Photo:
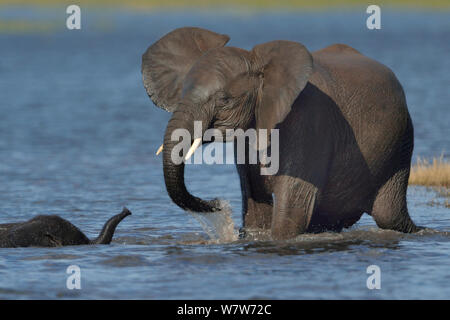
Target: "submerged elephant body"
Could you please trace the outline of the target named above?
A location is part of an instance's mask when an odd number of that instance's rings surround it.
[[[143,56],[142,72],[145,86],[150,97],[155,104],[173,113],[164,136],[163,164],[166,187],[170,197],[177,205],[186,210],[208,212],[219,210],[218,202],[199,199],[188,192],[184,183],[184,164],[175,164],[170,156],[177,141],[172,141],[171,136],[175,129],[184,128],[192,134],[194,148],[203,137],[193,136],[193,121],[201,121],[203,129],[216,128],[225,135],[225,129],[279,129],[279,170],[275,175],[265,176],[260,174],[261,164],[237,164],[243,199],[243,222],[246,229],[257,228],[270,229],[274,239],[291,238],[301,233],[340,229],[353,225],[365,211],[372,215],[379,227],[404,232],[413,232],[419,230],[409,217],[406,201],[406,194],[413,144],[413,128],[402,87],[391,70],[348,46],[339,44],[311,53],[301,44],[288,41],[274,41],[255,46],[251,51],[225,46],[229,37],[198,28],[182,28],[169,33],[150,47]]]
[[[115,230],[117,226],[126,216],[131,215],[131,212],[125,207],[121,213],[110,218],[105,224],[99,236],[93,240],[88,239],[79,229],[68,221],[56,215],[39,215],[25,222],[12,223],[6,224],[0,224],[0,247],[4,248],[13,247],[52,247],[74,245],[99,244],[110,244]]]

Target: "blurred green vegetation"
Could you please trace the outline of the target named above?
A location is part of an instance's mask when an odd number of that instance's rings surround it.
[[[270,0],[187,0],[131,0],[127,1],[119,0],[86,0],[68,1],[64,3],[59,0],[0,0],[0,5],[25,5],[48,6],[57,6],[73,4],[103,7],[123,7],[140,9],[160,7],[171,8],[200,7],[205,8],[224,7],[246,7],[250,9],[303,8],[333,8],[359,6],[360,7],[375,4],[382,6],[399,7],[436,8],[450,8],[450,0],[379,0],[375,1],[363,0],[280,0],[276,1]]]

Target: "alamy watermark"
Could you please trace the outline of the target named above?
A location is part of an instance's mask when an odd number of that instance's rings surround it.
[[[369,290],[377,289],[377,290],[381,289],[381,270],[379,266],[377,265],[371,265],[367,267],[366,272],[368,274],[372,274],[367,278],[366,285]]]
[[[71,15],[67,17],[66,22],[66,27],[70,30],[74,30],[74,29],[78,30],[81,29],[81,10],[79,6],[77,5],[69,5],[66,9],[66,13]]]
[[[69,275],[66,281],[66,285],[67,289],[71,290],[75,289],[80,290],[81,288],[81,270],[79,266],[75,265],[71,265],[66,269],[66,273],[69,274]]]
[[[369,5],[366,10],[366,13],[371,14],[367,19],[366,21],[366,25],[369,30],[380,29],[381,29],[381,10],[379,6],[377,5]]]
[[[193,140],[191,134],[187,129],[181,128],[174,130],[171,135],[171,141],[179,141],[173,148],[171,152],[171,159],[174,164],[181,164],[183,161],[188,164],[192,163],[190,160],[196,149],[201,149],[202,152],[193,157],[193,164],[255,164],[261,164],[260,175],[273,175],[277,173],[279,169],[279,129],[270,129],[270,136],[268,129],[249,129],[245,130],[239,129],[225,129],[225,140],[221,131],[217,129],[207,129],[202,136],[202,121],[194,121],[194,138]],[[235,140],[236,146],[235,150],[237,154],[232,157],[227,156],[230,152],[234,153],[234,149],[226,148],[226,155],[223,154],[223,146],[214,143],[202,148],[201,142],[223,142]],[[158,155],[164,146],[161,146],[157,153]],[[247,139],[249,147],[246,152]]]

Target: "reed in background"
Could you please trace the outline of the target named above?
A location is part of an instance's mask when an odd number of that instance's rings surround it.
[[[438,158],[434,158],[430,161],[426,159],[421,159],[419,158],[417,162],[411,166],[410,176],[409,180],[409,184],[414,185],[420,185],[432,187],[441,187],[450,188],[450,162],[445,161],[443,155]]]

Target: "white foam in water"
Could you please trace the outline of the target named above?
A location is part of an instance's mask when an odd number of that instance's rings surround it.
[[[217,212],[207,213],[189,212],[200,224],[203,230],[207,233],[211,240],[216,241],[221,243],[228,242],[232,242],[238,240],[238,233],[234,226],[234,222],[232,218],[232,210],[229,203],[223,200],[219,200],[220,204],[221,210]]]

